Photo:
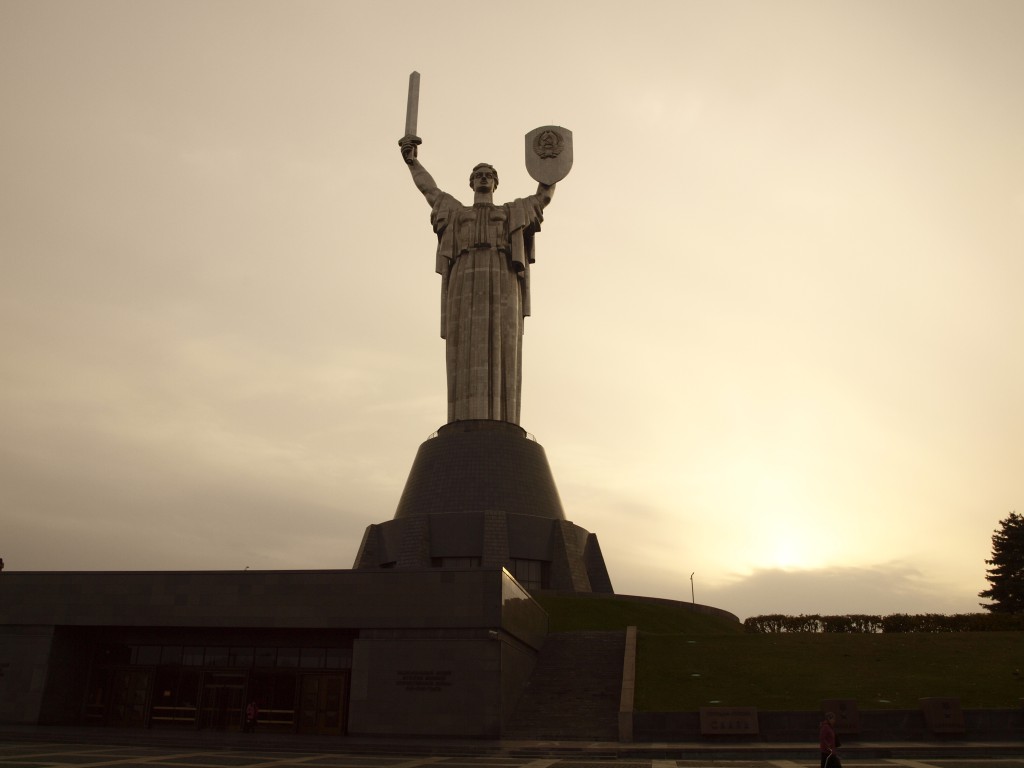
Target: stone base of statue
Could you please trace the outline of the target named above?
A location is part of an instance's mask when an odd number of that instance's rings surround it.
[[[613,593],[612,586],[596,536],[566,520],[544,449],[518,425],[490,419],[450,422],[420,446],[393,520],[367,527],[353,567],[357,569],[382,568],[505,568],[527,589]]]

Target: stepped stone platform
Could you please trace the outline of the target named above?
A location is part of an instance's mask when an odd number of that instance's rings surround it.
[[[614,741],[618,740],[618,717],[626,636],[624,631],[551,632],[547,637],[539,655],[535,669],[505,731],[506,738],[528,738]]]

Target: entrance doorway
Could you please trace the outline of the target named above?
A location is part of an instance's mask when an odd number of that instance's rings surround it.
[[[338,734],[342,733],[346,719],[344,694],[347,688],[347,674],[302,674],[298,730],[303,733]]]
[[[108,724],[118,727],[144,727],[146,722],[152,677],[152,671],[126,668],[118,668],[111,672],[111,691]]]
[[[243,700],[247,676],[243,673],[208,672],[204,676],[199,715],[199,729],[239,731],[242,726]]]

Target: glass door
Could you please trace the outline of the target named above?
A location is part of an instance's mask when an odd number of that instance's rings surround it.
[[[245,673],[231,673],[209,672],[204,675],[199,717],[199,727],[203,729],[241,731],[244,705],[243,700],[246,681]]]
[[[109,713],[108,724],[119,727],[145,727],[152,677],[152,671],[126,668],[114,669],[111,676],[111,701]]]
[[[299,731],[305,733],[338,734],[343,733],[345,722],[344,699],[346,674],[341,673],[335,674],[307,674],[302,676],[299,719]]]

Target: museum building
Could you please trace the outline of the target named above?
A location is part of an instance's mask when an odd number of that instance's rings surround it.
[[[499,736],[527,682],[547,629],[547,615],[505,569],[497,568],[435,570],[179,572],[0,572],[0,722],[130,727],[241,730],[248,701],[259,703],[259,730],[329,734]]]

